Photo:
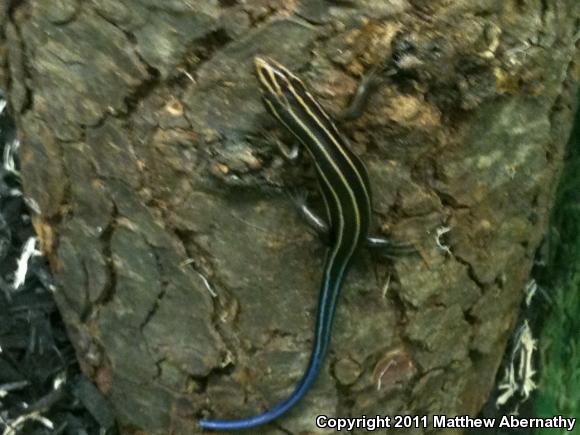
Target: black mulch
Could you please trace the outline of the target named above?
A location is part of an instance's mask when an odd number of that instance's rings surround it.
[[[17,158],[14,154],[17,147],[14,123],[7,115],[3,95],[0,90],[0,371],[0,435],[33,434],[116,434],[113,415],[105,400],[96,388],[80,371],[73,348],[69,340],[51,293],[54,288],[51,283],[51,276],[46,261],[38,252],[38,245],[30,217],[34,204],[24,199],[20,187]],[[26,247],[29,260],[25,263],[22,259]],[[24,278],[22,284],[17,286],[20,277]]]

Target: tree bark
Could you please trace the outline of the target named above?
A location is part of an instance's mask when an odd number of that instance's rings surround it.
[[[374,193],[374,229],[417,242],[422,255],[389,261],[362,253],[348,275],[338,309],[331,352],[315,387],[300,406],[262,433],[329,432],[315,427],[316,415],[476,414],[490,391],[546,223],[572,119],[572,98],[577,87],[580,7],[577,0],[355,1],[351,2],[264,0],[247,1],[138,0],[4,0],[0,9],[2,81],[19,128],[23,182],[28,196],[40,206],[34,222],[57,283],[56,297],[84,370],[110,400],[125,433],[197,433],[196,420],[207,412],[220,418],[247,417],[286,397],[301,376],[309,354],[324,248],[298,217],[284,189],[299,186],[316,189],[310,164],[283,165],[268,137],[280,131],[261,106],[251,58],[257,54],[271,56],[299,73],[331,114],[346,105],[363,73],[382,63],[390,66],[363,117],[342,126],[354,149],[367,163]],[[404,433],[429,433],[433,429],[415,429]]]

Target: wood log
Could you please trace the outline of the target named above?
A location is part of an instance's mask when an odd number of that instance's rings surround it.
[[[577,0],[428,0],[292,1],[106,0],[4,0],[0,5],[0,79],[19,129],[24,189],[41,211],[33,220],[57,282],[56,298],[82,366],[111,403],[123,433],[198,434],[197,419],[204,414],[222,418],[251,416],[286,397],[302,374],[309,355],[325,248],[300,220],[286,191],[296,188],[317,192],[311,164],[285,165],[270,138],[282,132],[261,105],[252,59],[256,54],[270,56],[297,72],[332,115],[347,105],[364,73],[382,67],[382,80],[362,117],[340,126],[367,165],[374,194],[374,230],[417,243],[422,255],[391,260],[362,253],[346,279],[339,305],[331,350],[316,386],[297,408],[260,433],[327,433],[314,425],[316,416],[476,414],[490,392],[550,210],[573,115],[573,98],[577,89],[580,6]],[[388,433],[429,433],[433,428],[396,429]]]

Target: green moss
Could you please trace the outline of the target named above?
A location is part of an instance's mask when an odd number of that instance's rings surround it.
[[[549,312],[545,320],[540,342],[541,346],[542,371],[539,389],[534,405],[537,416],[548,417],[559,415],[580,418],[580,187],[580,111],[578,111],[574,130],[568,146],[567,162],[559,186],[556,205],[552,217],[552,227],[550,240],[551,254],[549,258],[546,276],[549,288],[547,292],[550,303]],[[545,434],[570,433],[563,429],[559,432],[553,429],[537,429],[536,434]],[[573,433],[580,433],[579,421]]]

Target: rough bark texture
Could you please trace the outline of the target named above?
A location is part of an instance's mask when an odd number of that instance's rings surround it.
[[[315,415],[475,414],[489,393],[547,217],[571,119],[571,102],[577,83],[579,4],[577,0],[412,0],[334,2],[273,0],[237,1],[162,0],[3,0],[0,11],[2,80],[20,129],[22,170],[26,191],[42,211],[34,220],[58,284],[56,296],[83,367],[110,400],[122,428],[153,433],[196,433],[196,417],[208,411],[219,417],[246,417],[287,396],[301,375],[309,353],[324,247],[304,226],[280,186],[315,185],[309,164],[283,165],[265,131],[280,132],[262,107],[251,65],[254,54],[270,55],[299,73],[332,113],[345,106],[364,70],[397,59],[397,74],[386,76],[363,117],[343,128],[368,166],[375,195],[375,226],[400,238],[417,240],[423,255],[389,262],[363,253],[348,277],[338,311],[331,353],[315,388],[299,407],[262,433],[317,433]],[[451,230],[441,239],[450,248],[448,253],[436,245],[436,232],[444,226]],[[213,298],[199,273],[206,276],[218,297]]]

